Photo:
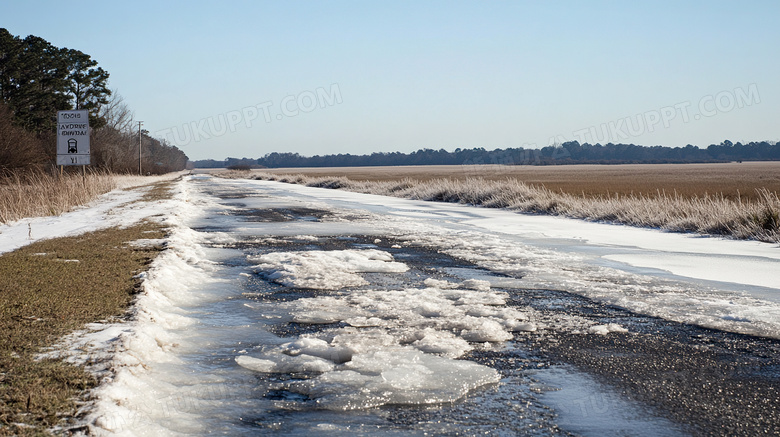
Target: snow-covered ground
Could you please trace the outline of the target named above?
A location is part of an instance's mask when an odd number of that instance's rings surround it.
[[[524,288],[541,287],[574,292],[643,313],[724,330],[780,338],[780,245],[754,241],[741,241],[609,224],[604,224],[543,215],[522,215],[501,209],[478,208],[455,204],[413,201],[332,190],[317,190],[314,195],[307,187],[294,186],[284,188],[299,195],[309,195],[335,206],[349,206],[358,202],[366,210],[386,216],[383,220],[390,225],[387,215],[404,224],[395,226],[394,232],[406,234],[409,241],[431,244],[494,271],[523,275]]]
[[[577,316],[550,318],[533,309],[509,305],[511,295],[533,289],[568,291],[641,313],[728,331],[780,338],[780,248],[771,244],[720,239],[449,204],[414,201],[269,182],[213,179],[207,176],[191,176],[177,183],[172,201],[134,204],[141,191],[113,192],[91,206],[60,217],[29,219],[0,228],[0,252],[12,250],[36,239],[125,224],[153,215],[172,227],[168,246],[146,275],[145,292],[138,300],[134,322],[111,326],[96,325],[70,339],[80,350],[71,359],[91,358],[108,371],[90,416],[96,434],[143,435],[217,432],[232,434],[271,432],[289,434],[328,433],[407,434],[410,430],[399,417],[417,413],[376,408],[385,405],[498,405],[496,399],[509,399],[493,409],[525,408],[508,429],[555,429],[555,421],[523,387],[507,393],[527,376],[510,377],[483,363],[461,359],[468,354],[504,350],[515,335],[553,328],[574,335],[620,335],[631,328],[612,323],[598,323]],[[612,422],[637,433],[677,433],[674,426],[626,402],[591,427],[596,435]],[[419,433],[440,431],[448,425],[431,420],[418,422],[410,429]],[[477,422],[460,422],[450,432],[479,429]]]

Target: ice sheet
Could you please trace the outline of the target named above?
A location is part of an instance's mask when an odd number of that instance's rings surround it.
[[[663,260],[668,256],[698,256],[701,263],[676,265],[673,270],[677,275],[709,280],[709,275],[717,274],[719,281],[749,285],[753,282],[780,290],[780,245],[761,242],[733,240],[719,237],[708,237],[692,234],[674,233],[651,229],[600,223],[550,216],[515,213],[511,211],[456,204],[417,201],[341,191],[289,185],[278,188],[279,183],[254,181],[251,184],[262,184],[306,197],[316,197],[319,202],[331,201],[335,204],[356,205],[373,212],[379,211],[400,217],[415,218],[446,225],[457,224],[467,229],[482,229],[491,234],[503,234],[515,236],[527,244],[537,244],[541,247],[555,247],[564,252],[573,252],[590,255],[613,256],[634,249],[652,254],[652,256],[632,259],[639,267],[665,269],[669,265]],[[701,267],[724,257],[746,261],[729,265],[718,264],[709,269]]]
[[[765,257],[759,257],[710,254],[690,254],[658,252],[654,253],[606,255],[602,258],[629,264],[634,266],[659,269],[668,271],[676,275],[713,281],[730,282],[772,288],[780,288],[780,277],[778,273],[780,269],[780,261]]]

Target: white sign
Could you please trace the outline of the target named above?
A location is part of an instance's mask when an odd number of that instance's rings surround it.
[[[57,144],[57,165],[90,165],[90,144],[88,110],[68,110],[66,111],[58,111]]]

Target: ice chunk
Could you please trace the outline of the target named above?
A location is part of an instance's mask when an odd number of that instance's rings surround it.
[[[373,327],[382,326],[383,322],[382,319],[375,317],[353,317],[344,321],[354,327],[363,327],[361,328],[369,327]]]
[[[273,373],[277,371],[277,367],[275,362],[270,360],[260,359],[242,355],[235,358],[235,361],[241,366],[250,370],[263,373]]]
[[[450,289],[457,288],[457,284],[444,280],[439,280],[432,278],[428,278],[424,280],[424,285],[431,288],[446,289]]]
[[[346,346],[358,353],[364,353],[370,350],[383,347],[394,347],[398,346],[398,338],[390,334],[383,329],[341,329],[338,334],[333,337],[331,344],[335,346]]]
[[[481,317],[490,317],[498,315],[500,313],[496,309],[485,305],[478,304],[470,307],[465,313],[470,316]]]
[[[437,303],[428,302],[424,302],[414,310],[415,312],[424,317],[429,317],[433,318],[445,316],[447,312],[447,307],[440,305],[435,304]]]
[[[479,293],[471,293],[465,294],[457,300],[461,304],[466,304],[471,305],[475,304],[492,305],[498,306],[506,304],[506,299],[509,297],[507,293],[503,292],[483,292]]]
[[[436,330],[428,328],[418,334],[419,339],[413,342],[411,345],[421,351],[428,353],[438,354],[452,358],[457,358],[461,356],[465,353],[473,349],[471,345],[465,340],[449,332]]]
[[[481,324],[473,329],[464,330],[460,335],[466,340],[474,342],[499,342],[509,340],[513,338],[512,334],[508,333],[501,324],[493,320],[483,320]]]
[[[260,263],[254,267],[257,272],[263,274],[269,279],[289,287],[334,290],[356,286],[365,285],[366,281],[356,273],[401,273],[407,271],[408,267],[404,263],[396,262],[391,254],[379,250],[370,249],[366,250],[309,251],[299,252],[276,252],[248,258],[252,261]]]
[[[262,358],[257,358],[244,355],[237,356],[235,360],[239,365],[250,370],[262,373],[322,373],[330,371],[334,368],[334,364],[327,360],[309,355],[293,356],[277,355],[269,355]]]
[[[458,400],[471,390],[487,384],[497,383],[500,375],[494,369],[469,361],[454,360],[433,355],[425,354],[417,350],[406,348],[393,348],[373,351],[356,356],[340,370],[325,373],[309,380],[291,384],[291,390],[314,399],[321,408],[336,410],[364,409],[388,404],[401,405],[415,405],[444,403]]]
[[[612,323],[608,323],[610,324],[605,324],[592,326],[588,329],[588,333],[594,334],[605,335],[611,332],[623,333],[627,333],[628,329],[625,328],[618,324]]]
[[[472,279],[468,279],[461,283],[461,287],[472,290],[487,291],[491,289],[491,285],[489,281],[483,280]]]
[[[514,320],[508,320],[503,323],[506,327],[506,328],[513,332],[533,332],[537,330],[537,326],[533,323]]]
[[[303,338],[294,342],[284,345],[283,353],[291,356],[308,355],[318,357],[331,361],[337,364],[341,364],[351,360],[354,352],[351,348],[343,346],[331,346],[324,340],[313,338]]]
[[[330,311],[310,311],[305,313],[297,314],[293,317],[293,322],[301,324],[312,324],[310,325],[337,323],[341,320],[341,314]]]

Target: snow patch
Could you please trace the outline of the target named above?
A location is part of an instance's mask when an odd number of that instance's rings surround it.
[[[604,324],[592,326],[588,329],[588,333],[602,335],[606,335],[610,333],[627,333],[629,330],[621,326],[618,324],[611,323],[607,324]]]
[[[278,252],[249,257],[250,261],[259,263],[254,267],[256,272],[273,281],[288,287],[329,290],[336,290],[348,287],[360,286],[368,283],[357,273],[403,273],[409,269],[405,264],[395,261],[392,255],[383,251],[371,249],[366,250],[308,251],[300,252]]]

